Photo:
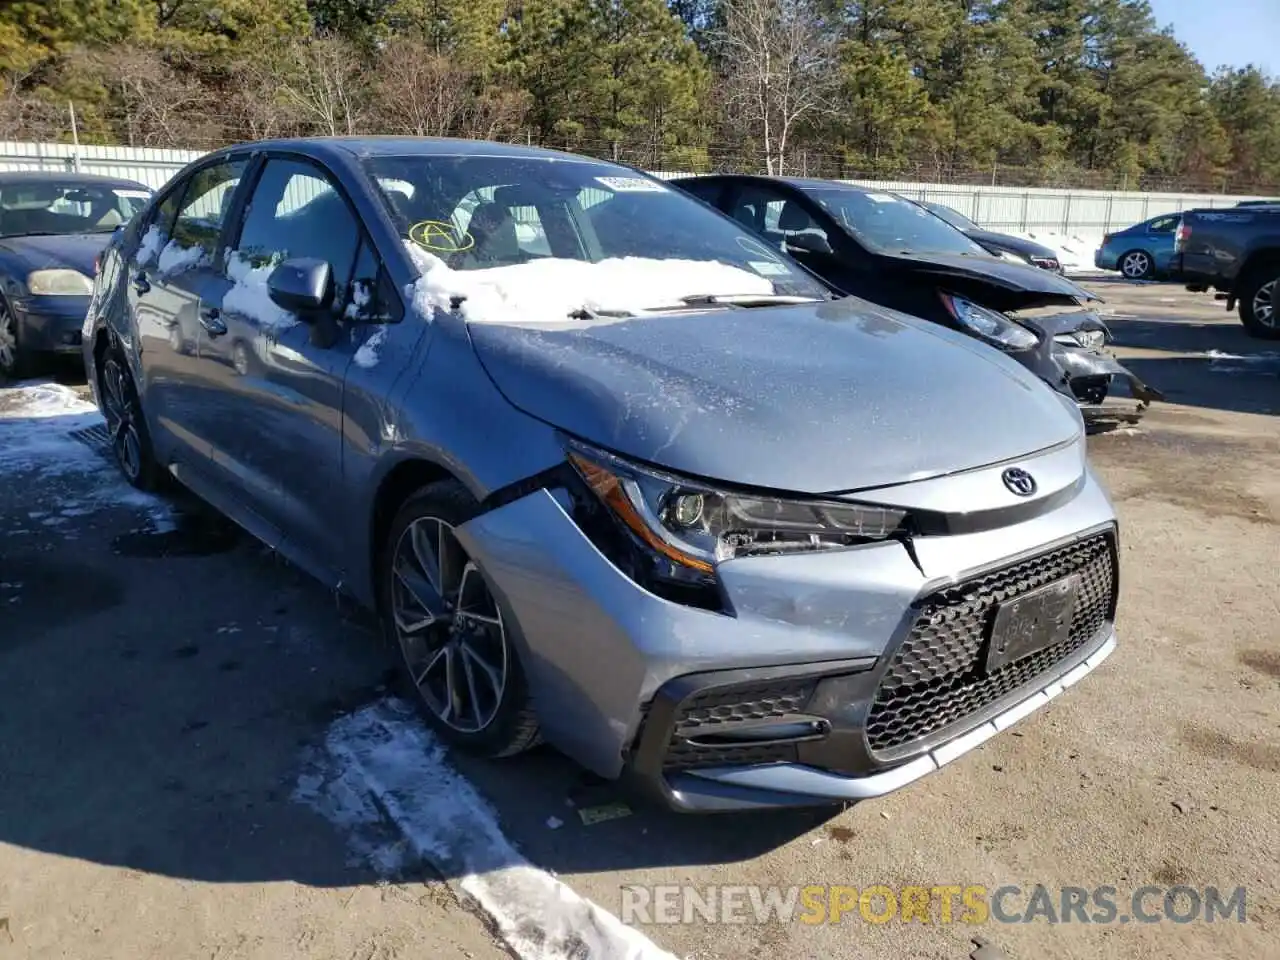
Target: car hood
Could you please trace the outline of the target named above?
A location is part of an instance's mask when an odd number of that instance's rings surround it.
[[[991,246],[1025,255],[1048,259],[1059,260],[1058,252],[1044,245],[1028,239],[996,232],[981,230],[974,230],[965,234],[971,239],[978,243]]]
[[[937,282],[952,278],[960,280],[964,286],[960,293],[985,288],[992,296],[991,300],[979,298],[979,302],[999,310],[1008,310],[1054,303],[1078,303],[1101,299],[1061,275],[1027,264],[1015,263],[991,257],[913,251],[909,253],[885,255],[895,269],[927,275]]]
[[[474,323],[467,330],[483,365],[503,395],[518,408],[576,436],[620,454],[684,474],[746,486],[801,493],[835,493],[918,480],[1021,457],[1071,439],[1080,432],[1079,419],[1054,392],[1018,363],[962,334],[849,297],[839,301],[791,306],[657,315],[555,326]]]
[[[96,233],[47,236],[19,236],[0,239],[0,250],[5,250],[21,261],[27,270],[55,268],[72,268],[90,277],[94,276],[94,260],[110,241],[111,233]]]

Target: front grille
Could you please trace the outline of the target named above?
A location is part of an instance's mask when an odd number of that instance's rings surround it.
[[[866,726],[866,739],[872,752],[886,752],[944,730],[1030,683],[1091,641],[1114,614],[1116,587],[1115,543],[1112,534],[1101,534],[940,590],[925,599],[910,631],[878,685]],[[987,673],[983,669],[986,637],[998,603],[1073,574],[1080,576],[1080,589],[1067,640]]]
[[[676,717],[663,762],[663,770],[676,770],[727,764],[747,764],[796,761],[795,743],[697,743],[689,741],[691,737],[706,738],[722,735],[747,722],[779,720],[802,714],[816,686],[813,679],[780,679],[700,691],[683,702]]]

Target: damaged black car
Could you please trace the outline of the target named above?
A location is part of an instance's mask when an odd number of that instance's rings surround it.
[[[785,251],[837,290],[954,328],[1004,351],[1079,404],[1086,422],[1138,421],[1151,402],[1164,397],[1124,368],[1105,348],[1112,336],[1092,305],[1102,301],[1067,278],[1043,269],[999,259],[942,219],[897,194],[822,180],[735,175],[678,178],[670,182],[755,231],[769,246]]]

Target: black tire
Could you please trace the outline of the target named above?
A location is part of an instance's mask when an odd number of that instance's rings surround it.
[[[1239,287],[1238,314],[1247,333],[1253,337],[1266,340],[1280,340],[1280,296],[1276,295],[1280,287],[1280,262],[1273,261],[1251,271]]]
[[[1151,280],[1155,275],[1155,267],[1154,260],[1147,251],[1139,249],[1135,249],[1127,252],[1119,258],[1118,263],[1122,274],[1126,279],[1135,280]],[[1127,266],[1132,257],[1133,265],[1142,267],[1139,272],[1132,272]]]
[[[493,699],[493,717],[475,730],[462,730],[443,717],[415,676],[408,645],[402,642],[396,615],[397,590],[404,590],[404,582],[395,571],[398,554],[411,526],[442,521],[453,529],[478,515],[479,505],[463,486],[454,480],[443,480],[423,486],[402,505],[393,521],[379,553],[377,576],[379,617],[384,635],[394,654],[406,690],[428,724],[449,744],[475,755],[490,758],[509,757],[523,752],[540,743],[539,729],[529,690],[516,647],[504,625],[497,627],[504,652],[505,681],[500,694]],[[420,635],[434,638],[426,646],[453,636],[453,626],[441,622],[426,628]],[[487,578],[476,563],[485,592],[490,590]],[[455,540],[453,544],[470,563],[475,563]],[[462,603],[454,603],[460,612]],[[458,706],[456,699],[449,706]]]
[[[123,476],[130,485],[145,492],[154,493],[164,489],[167,473],[156,460],[141,403],[129,366],[118,347],[108,347],[99,359],[97,389],[111,439],[112,455]]]
[[[0,376],[16,381],[30,373],[30,362],[22,347],[19,335],[17,318],[10,309],[6,300],[0,296]]]

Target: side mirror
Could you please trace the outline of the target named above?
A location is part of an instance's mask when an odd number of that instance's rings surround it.
[[[303,316],[327,309],[332,303],[334,295],[333,270],[327,261],[311,258],[296,258],[282,262],[273,270],[268,279],[268,291],[273,302],[285,309]]]
[[[827,239],[819,234],[809,233],[799,233],[786,238],[785,244],[789,252],[805,252],[817,254],[833,254],[833,248]]]

